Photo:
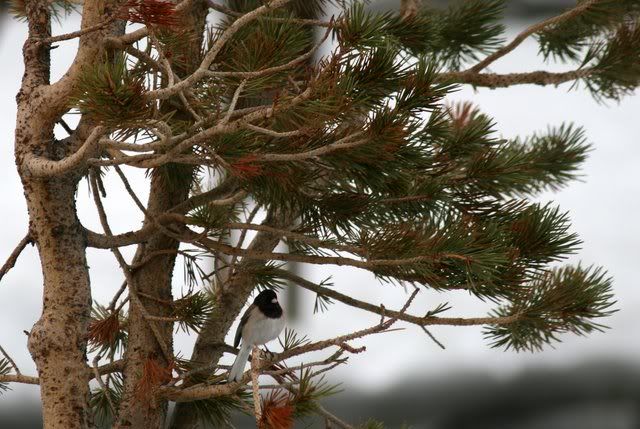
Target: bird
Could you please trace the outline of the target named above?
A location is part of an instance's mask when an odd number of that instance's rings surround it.
[[[237,382],[241,380],[245,365],[247,361],[252,348],[257,345],[262,345],[277,338],[285,326],[285,317],[275,292],[270,289],[265,289],[256,296],[253,302],[245,312],[236,331],[234,342],[234,348],[237,348],[242,339],[242,344],[229,373],[228,382]]]

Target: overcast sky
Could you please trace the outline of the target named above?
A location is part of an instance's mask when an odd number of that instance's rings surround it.
[[[528,86],[496,90],[463,90],[453,96],[451,100],[471,100],[497,121],[500,132],[506,138],[523,136],[566,121],[584,125],[595,148],[584,168],[584,181],[574,183],[560,192],[541,195],[540,201],[552,201],[570,213],[574,229],[584,241],[583,249],[572,261],[605,266],[614,278],[619,312],[606,321],[613,329],[586,338],[566,335],[562,343],[537,354],[519,354],[490,349],[482,337],[480,328],[439,327],[431,330],[448,347],[443,352],[416,327],[406,326],[406,330],[382,335],[353,344],[367,346],[367,353],[352,356],[349,365],[334,370],[332,377],[350,386],[372,389],[385,388],[407,377],[440,377],[466,370],[485,371],[502,378],[532,366],[570,366],[597,359],[639,361],[640,349],[637,332],[640,310],[637,276],[639,262],[640,214],[640,100],[638,96],[628,97],[619,104],[599,105],[582,89],[569,91],[570,83],[557,88]],[[26,29],[25,24],[0,17],[0,128],[0,217],[0,264],[27,231],[26,208],[13,158],[13,135],[15,116],[15,98],[22,74],[21,49]],[[0,283],[0,343],[11,353],[25,374],[35,374],[35,368],[26,349],[26,337],[21,331],[31,329],[41,310],[42,279],[35,249],[30,247],[21,256],[16,266]],[[323,268],[310,269],[309,278],[320,280],[332,274],[336,289],[376,304],[383,302],[389,308],[399,308],[406,297],[401,289],[379,283],[367,273],[352,268]],[[371,325],[377,318],[350,310],[336,303],[328,313],[310,318],[295,328],[313,339],[319,339]],[[110,252],[88,250],[94,299],[106,303],[121,283],[122,276]],[[448,294],[422,293],[412,308],[418,315],[446,300],[454,306],[448,316],[484,316],[490,307],[461,292]],[[107,178],[107,208],[116,233],[138,228],[141,217],[116,180]],[[537,45],[530,39],[514,52],[495,64],[492,70],[498,72],[516,72],[541,68],[561,70],[566,67],[541,64],[536,58]],[[100,231],[84,181],[78,190],[79,216],[85,225]],[[68,42],[53,51],[53,79],[59,78],[72,58],[76,42]],[[14,401],[38,391],[32,386],[14,386],[14,390],[0,401],[0,411]],[[137,172],[131,176],[139,195],[147,197],[143,172]],[[193,339],[180,334],[175,345],[188,357]],[[304,292],[300,312],[311,315],[313,309],[313,295]],[[178,264],[174,283],[177,295],[182,287],[182,265]],[[513,22],[509,31],[510,38],[527,24],[523,22]],[[65,31],[72,31],[79,23],[75,17],[65,24]]]

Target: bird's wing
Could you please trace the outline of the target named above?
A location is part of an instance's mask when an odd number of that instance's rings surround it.
[[[251,304],[245,312],[242,317],[236,331],[234,342],[234,347],[236,347],[237,348],[240,342],[242,335],[242,331],[256,305],[252,304]]]

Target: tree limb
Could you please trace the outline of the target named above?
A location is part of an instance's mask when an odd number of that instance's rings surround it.
[[[28,244],[34,243],[28,231],[11,253],[3,265],[0,269],[0,282],[7,273],[11,268],[13,268],[19,256]]]
[[[475,73],[479,72],[491,64],[498,59],[504,56],[512,51],[522,43],[529,36],[542,30],[549,26],[554,25],[573,18],[583,12],[588,8],[594,5],[599,0],[588,0],[578,4],[577,6],[560,15],[555,16],[533,25],[529,27],[515,37],[510,43],[496,51],[469,69],[468,71]]]
[[[591,68],[580,69],[564,72],[556,72],[538,71],[522,73],[497,74],[493,73],[457,72],[442,73],[438,76],[438,80],[458,83],[469,84],[476,87],[503,88],[518,85],[529,84],[542,85],[558,85],[567,82],[573,81],[587,77],[593,72]]]
[[[517,315],[498,317],[456,318],[428,317],[420,317],[409,314],[405,312],[390,310],[384,307],[378,306],[362,301],[353,298],[329,288],[324,287],[309,281],[286,270],[277,269],[278,276],[291,281],[306,289],[331,298],[341,302],[352,307],[359,308],[372,313],[390,317],[417,325],[421,327],[432,325],[463,326],[488,325],[500,325],[514,323],[521,318]]]

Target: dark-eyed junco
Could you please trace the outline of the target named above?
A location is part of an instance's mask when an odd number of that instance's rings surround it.
[[[230,383],[238,381],[242,378],[243,371],[251,351],[254,346],[264,344],[278,337],[285,324],[285,318],[281,306],[279,305],[276,293],[273,290],[267,289],[260,292],[256,297],[253,302],[243,315],[236,332],[234,343],[234,347],[237,347],[242,338],[242,345],[230,371],[228,379]]]

